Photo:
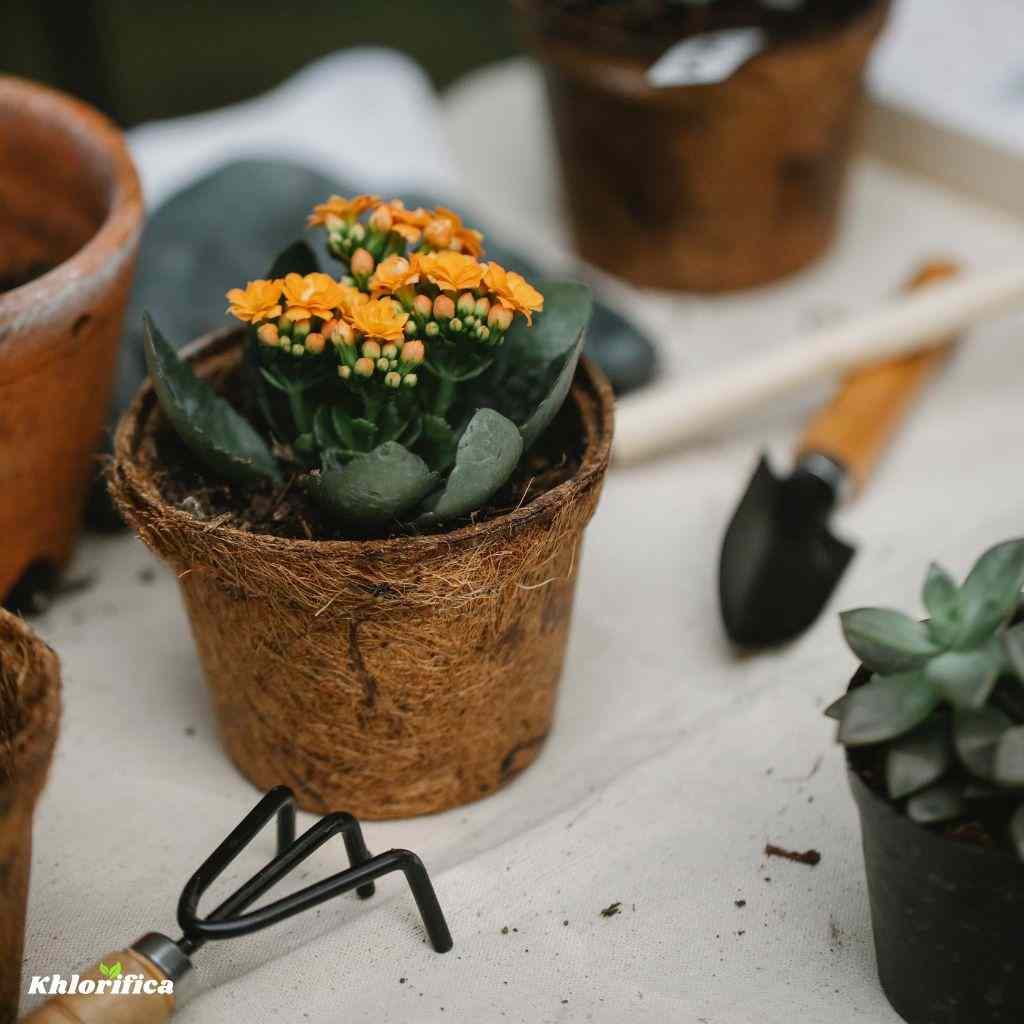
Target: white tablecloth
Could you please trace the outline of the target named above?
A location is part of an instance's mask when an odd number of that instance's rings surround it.
[[[506,790],[478,804],[429,818],[366,826],[372,851],[403,845],[423,854],[457,942],[447,956],[430,951],[404,883],[386,879],[369,903],[346,898],[260,935],[202,949],[179,1016],[183,1024],[226,1022],[644,1021],[743,1024],[896,1022],[876,982],[855,814],[822,706],[841,691],[854,663],[841,641],[833,611],[787,650],[737,660],[721,638],[715,599],[717,540],[763,443],[786,449],[817,395],[807,394],[719,441],[642,468],[613,472],[588,535],[556,728],[539,762]],[[61,601],[36,625],[64,660],[65,717],[53,773],[39,809],[25,975],[68,972],[152,928],[173,934],[176,894],[190,873],[258,797],[222,755],[175,582],[132,537],[86,540],[73,573],[96,576],[92,589]],[[864,497],[841,518],[841,531],[863,543],[835,606],[880,602],[914,609],[918,582],[933,555],[961,572],[990,541],[1021,532],[1024,482],[1014,462],[1021,445],[1021,317],[978,331],[919,409]],[[656,332],[674,372],[690,372],[770,343],[808,320],[874,299],[937,247],[986,267],[1024,253],[1024,229],[964,200],[867,161],[857,168],[843,241],[821,267],[782,286],[715,301],[613,292]],[[454,146],[410,115],[402,150],[420,154],[430,184],[458,187],[462,167],[475,182],[468,195],[491,210],[496,199],[551,264],[563,259],[534,71],[519,63],[457,91],[437,114]],[[133,139],[152,198],[184,182],[193,168],[237,152],[226,114],[205,121],[146,129]],[[398,187],[406,164],[352,163],[351,150],[323,147],[324,163]],[[378,63],[391,87],[433,102],[414,70]],[[816,868],[763,858],[765,841],[823,854]],[[337,870],[344,853],[332,845],[307,864],[297,883]],[[223,884],[246,877],[273,850],[270,830]],[[306,83],[330,89],[352,66],[330,62],[310,70]],[[497,120],[518,141],[513,155],[494,153],[486,132]],[[268,107],[282,118],[302,118],[303,96],[295,88]],[[359,70],[363,95],[380,98],[369,62]],[[487,96],[493,117],[482,122],[470,115]],[[199,126],[185,150],[180,131]]]

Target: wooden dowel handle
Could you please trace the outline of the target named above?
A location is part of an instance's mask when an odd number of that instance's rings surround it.
[[[951,352],[955,339],[948,339],[940,344],[903,356],[856,370],[846,376],[832,399],[808,424],[799,447],[799,453],[822,452],[845,465],[856,492],[862,488],[887,445],[898,429],[913,402],[928,381],[941,367]],[[959,269],[951,263],[934,262],[925,266],[908,284],[908,289],[917,289],[954,276]]]
[[[118,993],[109,990],[109,980],[100,970],[98,963],[91,971],[79,972],[80,980],[88,979],[98,983],[105,982],[106,991],[55,995],[22,1019],[22,1024],[162,1024],[173,1015],[176,998],[171,993],[125,991]],[[160,984],[167,978],[151,961],[129,948],[108,954],[101,962],[109,967],[120,962],[122,982],[131,975]]]

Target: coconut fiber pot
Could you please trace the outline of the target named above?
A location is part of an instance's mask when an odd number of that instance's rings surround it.
[[[953,840],[915,824],[867,784],[852,766],[847,775],[859,810],[879,979],[891,1004],[909,1024],[1019,1024],[1024,1018],[1024,865],[1008,853]]]
[[[21,970],[31,854],[33,809],[45,780],[57,736],[60,711],[60,681],[56,655],[18,619],[0,609],[0,1024],[12,1024],[16,1020],[21,984]]]
[[[122,320],[142,219],[140,184],[119,130],[95,110],[67,96],[16,78],[0,76],[0,333],[0,587],[0,602],[29,567],[60,568],[70,555],[108,410]]]
[[[178,573],[225,747],[237,766],[259,788],[290,784],[303,808],[319,813],[342,809],[372,820],[438,811],[479,798],[505,784],[534,760],[549,732],[566,645],[583,532],[596,506],[609,458],[612,430],[612,392],[599,370],[584,362],[568,399],[577,412],[583,452],[576,475],[509,513],[444,533],[359,541],[286,540],[202,521],[163,499],[157,439],[164,421],[148,383],[118,427],[110,489],[121,511],[146,543]],[[201,373],[222,380],[239,366],[241,332],[229,331],[211,336],[191,349],[190,362]]]
[[[542,0],[519,0],[543,63],[572,232],[580,255],[594,264],[642,286],[715,292],[760,285],[796,271],[821,255],[835,235],[846,173],[858,126],[865,64],[888,12],[888,0],[866,0],[853,15],[830,28],[773,45],[720,84],[663,88],[649,86],[645,71],[675,39],[647,38],[635,28],[620,34],[596,31],[593,20],[552,18]]]

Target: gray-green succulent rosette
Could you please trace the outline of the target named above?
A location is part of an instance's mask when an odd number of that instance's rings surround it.
[[[338,278],[322,271],[312,248],[300,241],[283,252],[266,277],[228,291],[229,312],[247,325],[241,382],[258,417],[248,418],[190,369],[147,317],[146,358],[161,408],[186,447],[220,480],[243,487],[295,477],[333,523],[356,530],[379,530],[407,524],[430,528],[480,511],[513,475],[524,453],[536,443],[564,403],[576,368],[593,302],[587,287],[571,282],[548,281],[539,288],[493,262],[483,261],[483,237],[447,208],[407,210],[398,200],[333,197],[313,210],[309,225],[327,230],[327,253],[343,266]]]
[[[920,622],[896,610],[863,607],[841,615],[846,641],[872,676],[862,685],[855,686],[826,712],[839,721],[838,740],[848,748],[875,749],[884,765],[884,782],[891,800],[905,802],[906,815],[923,825],[982,819],[987,822],[1006,822],[1007,839],[1024,860],[1024,622],[1018,622],[1024,574],[1024,538],[997,544],[981,556],[961,586],[937,563],[929,568],[921,598],[930,618]]]

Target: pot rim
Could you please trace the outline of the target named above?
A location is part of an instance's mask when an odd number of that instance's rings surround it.
[[[384,556],[393,555],[413,559],[436,552],[439,542],[447,547],[466,542],[476,543],[503,531],[515,529],[555,511],[573,495],[601,481],[609,465],[614,426],[614,398],[610,383],[598,366],[584,357],[577,367],[575,382],[566,400],[573,400],[581,376],[595,402],[597,430],[588,440],[578,471],[570,478],[510,512],[444,532],[403,534],[385,538],[328,540],[287,538],[241,530],[233,526],[205,524],[205,530],[231,540],[235,545],[257,546],[268,553],[285,549],[308,554],[340,554],[357,549],[361,555]],[[192,523],[192,516],[167,503],[152,482],[150,471],[137,458],[138,447],[149,428],[150,417],[158,408],[151,378],[147,377],[115,430],[113,475],[123,481],[123,466],[130,463],[138,477],[128,483],[136,499],[159,509],[163,515],[185,516]],[[191,365],[234,354],[245,328],[229,326],[191,341],[180,352]]]
[[[16,288],[0,293],[0,345],[24,320],[38,318],[39,310],[52,306],[54,293],[63,297],[81,290],[83,281],[100,274],[104,280],[115,275],[124,260],[110,258],[119,250],[128,251],[141,231],[143,204],[141,184],[122,132],[109,118],[91,106],[60,91],[11,75],[0,75],[0,107],[18,106],[37,113],[54,124],[55,129],[70,137],[78,148],[95,153],[107,162],[109,195],[106,216],[93,235],[70,257],[47,272]]]
[[[864,780],[854,763],[850,748],[843,747],[847,773],[847,778],[855,803],[860,804],[861,799],[868,799],[875,805],[892,821],[902,822],[904,827],[913,829],[916,833],[926,837],[925,842],[940,844],[945,851],[952,847],[963,852],[963,857],[973,856],[998,859],[1005,867],[1015,866],[1024,875],[1024,862],[1009,852],[999,847],[984,847],[973,843],[959,842],[936,832],[914,821],[895,806],[892,800],[878,792]],[[867,670],[862,664],[855,673],[847,689],[847,693]]]

